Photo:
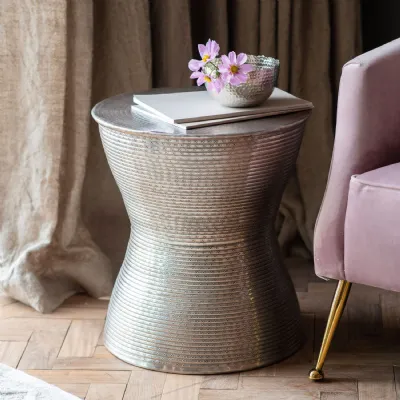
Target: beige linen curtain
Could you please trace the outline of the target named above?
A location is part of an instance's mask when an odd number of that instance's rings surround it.
[[[196,45],[211,37],[219,42],[224,52],[229,50],[274,56],[281,60],[279,87],[312,101],[316,107],[306,130],[295,173],[285,193],[277,226],[285,256],[311,258],[313,229],[326,182],[333,139],[332,129],[336,94],[342,64],[359,52],[360,0],[3,0],[0,4],[0,51],[1,55],[0,92],[0,290],[42,312],[50,312],[75,292],[83,290],[97,297],[109,295],[124,254],[129,232],[129,224],[121,198],[106,162],[96,127],[90,117],[90,108],[103,98],[123,92],[133,92],[155,87],[181,87],[191,85],[187,63],[196,53]]]

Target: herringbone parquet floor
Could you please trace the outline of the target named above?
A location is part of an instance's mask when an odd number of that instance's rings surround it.
[[[130,366],[112,356],[103,345],[102,333],[107,306],[107,301],[96,300],[82,295],[72,297],[52,315],[42,315],[25,306],[0,295],[0,362],[16,367],[87,400],[306,400],[310,399],[333,400],[396,400],[396,381],[400,395],[400,294],[393,293],[357,285],[353,286],[348,305],[328,359],[325,371],[328,378],[324,383],[308,382],[307,373],[316,357],[335,284],[318,280],[310,266],[298,264],[290,268],[301,306],[308,342],[298,354],[280,364],[244,373],[214,376],[185,376],[153,372]]]

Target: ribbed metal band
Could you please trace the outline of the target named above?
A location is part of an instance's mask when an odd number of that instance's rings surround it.
[[[298,122],[269,133],[198,137],[126,133],[100,124],[100,133],[109,164],[122,194],[132,225],[131,235],[124,262],[113,291],[105,327],[105,344],[112,353],[126,362],[149,369],[188,374],[209,374],[245,370],[273,363],[288,357],[301,346],[303,339],[299,309],[294,289],[286,270],[282,265],[274,227],[274,222],[284,188],[297,156],[305,118],[301,118]]]

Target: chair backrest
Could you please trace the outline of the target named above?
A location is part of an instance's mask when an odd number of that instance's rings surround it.
[[[400,161],[400,38],[381,47],[377,48],[350,61],[343,67],[339,91],[335,144],[328,183],[316,226],[314,240],[314,257],[316,273],[322,277],[337,279],[345,279],[344,268],[344,225],[350,179],[352,175],[359,174]]]

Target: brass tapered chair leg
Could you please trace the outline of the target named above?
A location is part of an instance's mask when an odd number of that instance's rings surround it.
[[[338,282],[335,294],[333,299],[331,308],[320,351],[316,366],[315,368],[310,371],[309,376],[310,379],[316,381],[322,380],[324,376],[322,369],[328,352],[335,332],[345,307],[351,288],[351,283],[344,280]]]

